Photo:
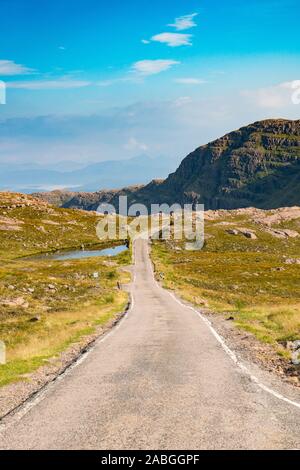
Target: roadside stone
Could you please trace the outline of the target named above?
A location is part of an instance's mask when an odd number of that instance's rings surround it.
[[[193,299],[195,304],[198,305],[200,305],[204,307],[208,307],[208,303],[202,298],[198,297],[194,297],[194,299]]]
[[[225,231],[227,232],[227,233],[231,235],[235,235],[235,236],[239,235],[239,231],[235,229],[230,229]]]
[[[298,351],[297,351],[292,354],[292,364],[295,365],[300,365],[300,352]]]
[[[266,231],[266,232],[271,234],[272,236],[283,239],[288,238],[295,238],[299,236],[299,233],[293,230],[287,229],[276,229],[268,228]]]
[[[56,226],[60,225],[59,223],[51,220],[42,220],[42,223],[49,225],[56,225]]]
[[[41,317],[37,315],[38,316],[35,316],[29,319],[29,323],[30,322],[32,323],[37,322],[41,320]]]
[[[18,298],[10,300],[4,300],[0,303],[4,306],[11,307],[17,307],[28,308],[29,304],[28,303],[23,297],[18,297]]]
[[[241,234],[250,239],[257,239],[257,237],[254,231],[252,230],[242,228],[238,228],[236,229],[228,229],[225,231],[229,234],[237,236],[237,235]]]
[[[300,264],[300,259],[288,258],[285,260],[285,264]]]
[[[286,346],[286,347],[290,352],[291,350],[291,360],[292,364],[297,366],[300,365],[300,340],[296,340],[294,341],[287,341]]]
[[[257,239],[257,236],[254,231],[247,230],[241,229],[240,228],[240,233],[241,233],[247,238],[252,239],[254,239],[252,240]]]
[[[299,236],[299,233],[296,231],[288,229],[285,229],[283,230],[286,236],[291,238],[295,238]]]
[[[300,340],[296,340],[294,341],[288,341],[286,346],[287,346],[288,349],[295,351],[299,349],[300,349]]]

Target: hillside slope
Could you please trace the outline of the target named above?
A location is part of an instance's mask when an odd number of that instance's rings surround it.
[[[297,205],[300,201],[300,121],[269,120],[252,124],[231,133],[207,145],[200,147],[185,158],[175,173],[170,175],[161,187],[162,193],[166,193],[170,199],[179,197],[182,202],[203,202],[208,209],[225,208],[229,209],[241,207],[255,206],[261,208],[273,208],[288,205]]]
[[[0,416],[9,410],[12,404],[16,404],[24,399],[58,372],[86,346],[94,335],[98,336],[102,332],[98,328],[106,328],[116,320],[127,304],[127,294],[117,286],[129,279],[126,273],[117,268],[130,263],[130,251],[124,252],[113,259],[102,257],[62,260],[53,260],[49,257],[40,258],[32,256],[64,249],[78,249],[83,245],[87,248],[91,246],[106,248],[108,244],[99,240],[95,229],[100,217],[90,212],[55,208],[43,202],[22,194],[0,192],[0,339],[6,343],[7,360],[6,364],[0,364],[0,387],[15,381],[21,381],[15,395],[9,390],[9,401],[5,400],[1,388]],[[51,367],[50,372],[37,372],[40,366]],[[28,374],[34,372],[38,375],[35,379],[28,381]],[[25,378],[28,382],[28,386],[21,380]],[[98,272],[98,277],[94,278],[94,272]]]
[[[119,191],[101,191],[94,193],[76,193],[63,204],[66,207],[74,207],[95,210],[100,202],[106,201],[117,205],[119,195],[126,194],[130,203],[134,202],[145,203],[148,207],[152,203],[204,203],[206,209],[233,209],[253,206],[259,208],[269,209],[287,206],[300,205],[300,120],[294,121],[279,119],[261,121],[244,127],[206,145],[199,147],[184,159],[177,170],[164,181],[153,181],[145,186],[126,188]],[[39,196],[47,200],[51,200],[51,192]]]

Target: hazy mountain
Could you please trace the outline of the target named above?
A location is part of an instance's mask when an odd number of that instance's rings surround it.
[[[58,188],[70,190],[95,191],[104,188],[118,188],[129,185],[148,182],[150,178],[166,177],[177,163],[165,157],[159,158],[152,158],[142,155],[128,160],[112,161],[104,161],[83,166],[77,163],[77,167],[75,170],[76,162],[60,162],[47,167],[35,164],[23,164],[22,166],[14,164],[4,164],[0,165],[0,189],[5,189],[29,193],[36,191],[45,191]]]
[[[203,202],[207,208],[214,209],[223,208],[228,209],[252,206],[263,208],[272,208],[300,204],[300,120],[295,121],[281,120],[267,120],[255,123],[228,134],[207,145],[198,148],[184,159],[175,173],[170,175],[160,188],[161,197],[167,196],[168,201],[178,197],[183,202]]]
[[[127,194],[130,202],[141,202],[149,206],[152,203],[204,203],[206,209],[217,209],[221,208],[230,209],[253,206],[260,208],[277,208],[283,206],[300,205],[300,120],[294,121],[278,119],[257,122],[230,133],[219,139],[198,148],[184,159],[177,170],[162,181],[154,181],[142,187],[126,188],[120,191],[100,192],[87,195],[79,193],[64,201],[65,207],[81,207],[87,209],[96,209],[99,203],[103,201],[111,202],[116,205],[120,194]]]

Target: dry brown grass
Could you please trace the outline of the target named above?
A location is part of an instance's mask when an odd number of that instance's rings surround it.
[[[207,220],[205,226],[207,238],[203,251],[190,252],[184,250],[184,243],[171,241],[167,243],[157,242],[153,245],[152,256],[157,272],[162,273],[165,286],[176,291],[187,300],[200,307],[206,307],[215,312],[225,313],[234,317],[236,325],[252,333],[262,341],[273,344],[276,349],[289,340],[300,339],[300,265],[286,263],[286,259],[300,259],[300,237],[279,239],[268,233],[263,225],[255,223],[249,215],[226,213],[214,220]],[[255,231],[257,239],[252,241],[241,234],[236,236],[226,233],[228,228],[245,227]],[[300,219],[281,222],[272,228],[288,228],[300,232]]]

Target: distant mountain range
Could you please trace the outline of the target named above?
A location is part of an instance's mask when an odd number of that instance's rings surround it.
[[[0,164],[0,190],[6,190],[17,191],[25,193],[31,193],[34,191],[48,191],[52,189],[59,188],[71,191],[96,191],[105,188],[118,188],[129,185],[140,183],[146,183],[152,178],[165,178],[174,167],[177,162],[165,157],[153,158],[143,155],[131,159],[116,161],[105,161],[91,164],[84,166],[76,162],[60,162],[45,166],[34,164],[25,164],[21,165],[13,164]]]
[[[206,209],[232,209],[252,206],[267,209],[285,206],[300,205],[300,120],[294,121],[278,119],[257,122],[230,133],[219,139],[198,148],[184,159],[177,170],[169,175],[166,180],[153,180],[148,185],[129,187],[116,191],[100,191],[92,193],[71,193],[61,192],[49,193],[40,196],[53,203],[67,207],[95,210],[101,202],[109,202],[117,206],[119,195],[127,195],[130,203],[137,202],[146,204],[149,208],[151,203],[204,203]]]

